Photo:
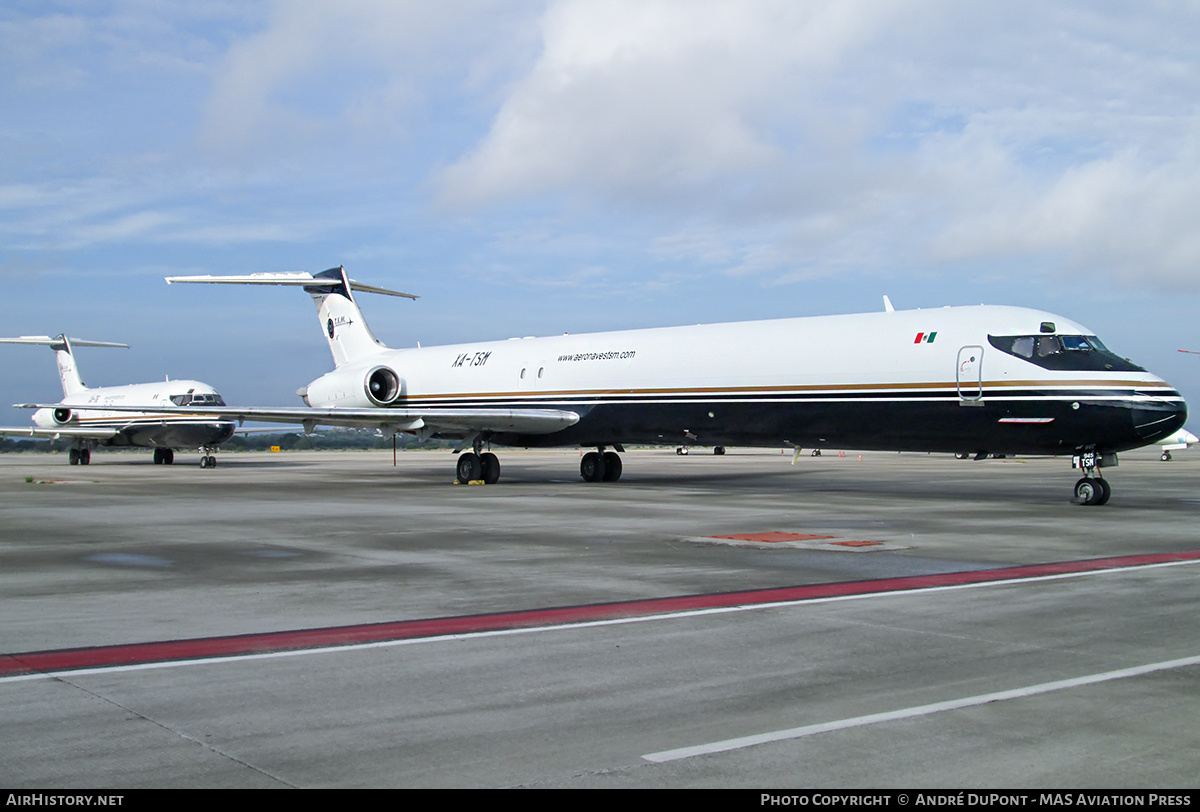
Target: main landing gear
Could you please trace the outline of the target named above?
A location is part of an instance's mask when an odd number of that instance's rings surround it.
[[[1093,448],[1079,450],[1073,457],[1072,467],[1082,469],[1084,476],[1075,485],[1073,502],[1086,506],[1098,506],[1106,504],[1111,496],[1111,487],[1102,475],[1100,469],[1117,465],[1116,453],[1099,452]]]
[[[495,484],[500,478],[500,462],[494,453],[483,451],[484,440],[481,436],[473,441],[471,451],[465,451],[458,456],[456,463],[456,484]],[[588,482],[613,482],[620,479],[623,467],[621,456],[615,451],[607,450],[602,445],[595,450],[585,453],[581,458],[580,469],[581,478]]]
[[[79,448],[71,448],[68,453],[69,465],[88,465],[90,462],[90,450],[87,446]]]
[[[583,455],[580,466],[581,477],[588,482],[611,482],[619,480],[623,467],[621,457],[614,451],[606,451],[602,445],[595,451],[589,452]]]
[[[472,451],[461,453],[456,462],[456,484],[468,484],[472,483],[495,484],[500,478],[500,464],[497,456],[489,451],[481,453],[484,441],[482,437],[477,437],[472,444]]]

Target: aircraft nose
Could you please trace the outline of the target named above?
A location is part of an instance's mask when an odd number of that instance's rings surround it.
[[[1149,404],[1141,404],[1132,410],[1131,417],[1135,433],[1147,443],[1151,443],[1171,435],[1180,429],[1186,421],[1188,412],[1187,405],[1182,399],[1176,400],[1161,399]]]

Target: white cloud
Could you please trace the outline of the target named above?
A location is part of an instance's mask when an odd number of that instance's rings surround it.
[[[526,15],[538,12],[539,5],[501,0],[473,0],[455,3],[428,3],[421,0],[306,0],[275,3],[266,29],[237,41],[217,66],[200,139],[207,149],[223,160],[261,162],[285,155],[336,154],[337,150],[354,151],[366,145],[380,155],[406,134],[410,118],[449,77],[471,77],[474,68],[507,64],[512,50],[521,48],[518,30]]]
[[[482,140],[440,176],[440,202],[451,211],[486,211],[536,199],[645,220],[647,249],[675,259],[720,264],[730,273],[786,281],[859,267],[915,267],[985,264],[995,258],[1030,257],[1033,274],[1084,268],[1106,276],[1155,275],[1166,283],[1200,287],[1195,271],[1196,242],[1185,212],[1196,210],[1198,117],[1200,63],[1191,44],[1200,28],[1196,9],[1162,5],[1152,14],[1120,6],[1013,4],[798,2],[705,3],[664,0],[565,0],[551,5],[541,23],[542,53],[527,73],[511,85]]]
[[[470,206],[546,192],[596,193],[669,200],[722,179],[769,171],[780,163],[785,143],[805,139],[796,122],[811,122],[802,109],[822,82],[822,74],[903,10],[905,4],[803,3],[756,0],[749,2],[673,2],[669,0],[579,0],[553,4],[541,22],[543,52],[531,71],[512,87],[481,144],[442,176],[442,202],[451,206]],[[793,129],[781,135],[780,124]]]

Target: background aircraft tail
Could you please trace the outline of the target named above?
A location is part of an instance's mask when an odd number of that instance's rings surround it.
[[[109,347],[128,348],[128,344],[92,341],[66,337],[64,333],[54,337],[44,336],[23,336],[15,338],[0,338],[0,343],[32,344],[50,346],[55,352],[60,379],[65,397],[84,391],[88,388],[82,380],[72,350],[73,346]]]
[[[311,296],[317,308],[319,320],[337,367],[387,349],[372,334],[353,295],[353,290],[417,299],[414,295],[363,284],[350,279],[342,266],[315,274],[301,273],[267,273],[232,276],[210,276],[168,277],[167,282],[227,284],[248,284],[302,286]]]

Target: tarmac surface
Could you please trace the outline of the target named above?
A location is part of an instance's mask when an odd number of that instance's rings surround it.
[[[581,482],[578,451],[498,450],[504,473],[495,486],[455,486],[450,452],[347,452],[221,453],[217,469],[200,470],[196,454],[177,453],[174,466],[153,466],[149,453],[94,452],[90,466],[68,466],[64,455],[0,454],[0,786],[11,788],[265,787],[1195,788],[1200,766],[1200,450],[1180,451],[1167,463],[1151,448],[1120,455],[1109,505],[1083,508],[1070,502],[1075,473],[1067,459],[958,460],[944,456],[846,452],[815,457],[761,450],[629,451],[619,483]]]

